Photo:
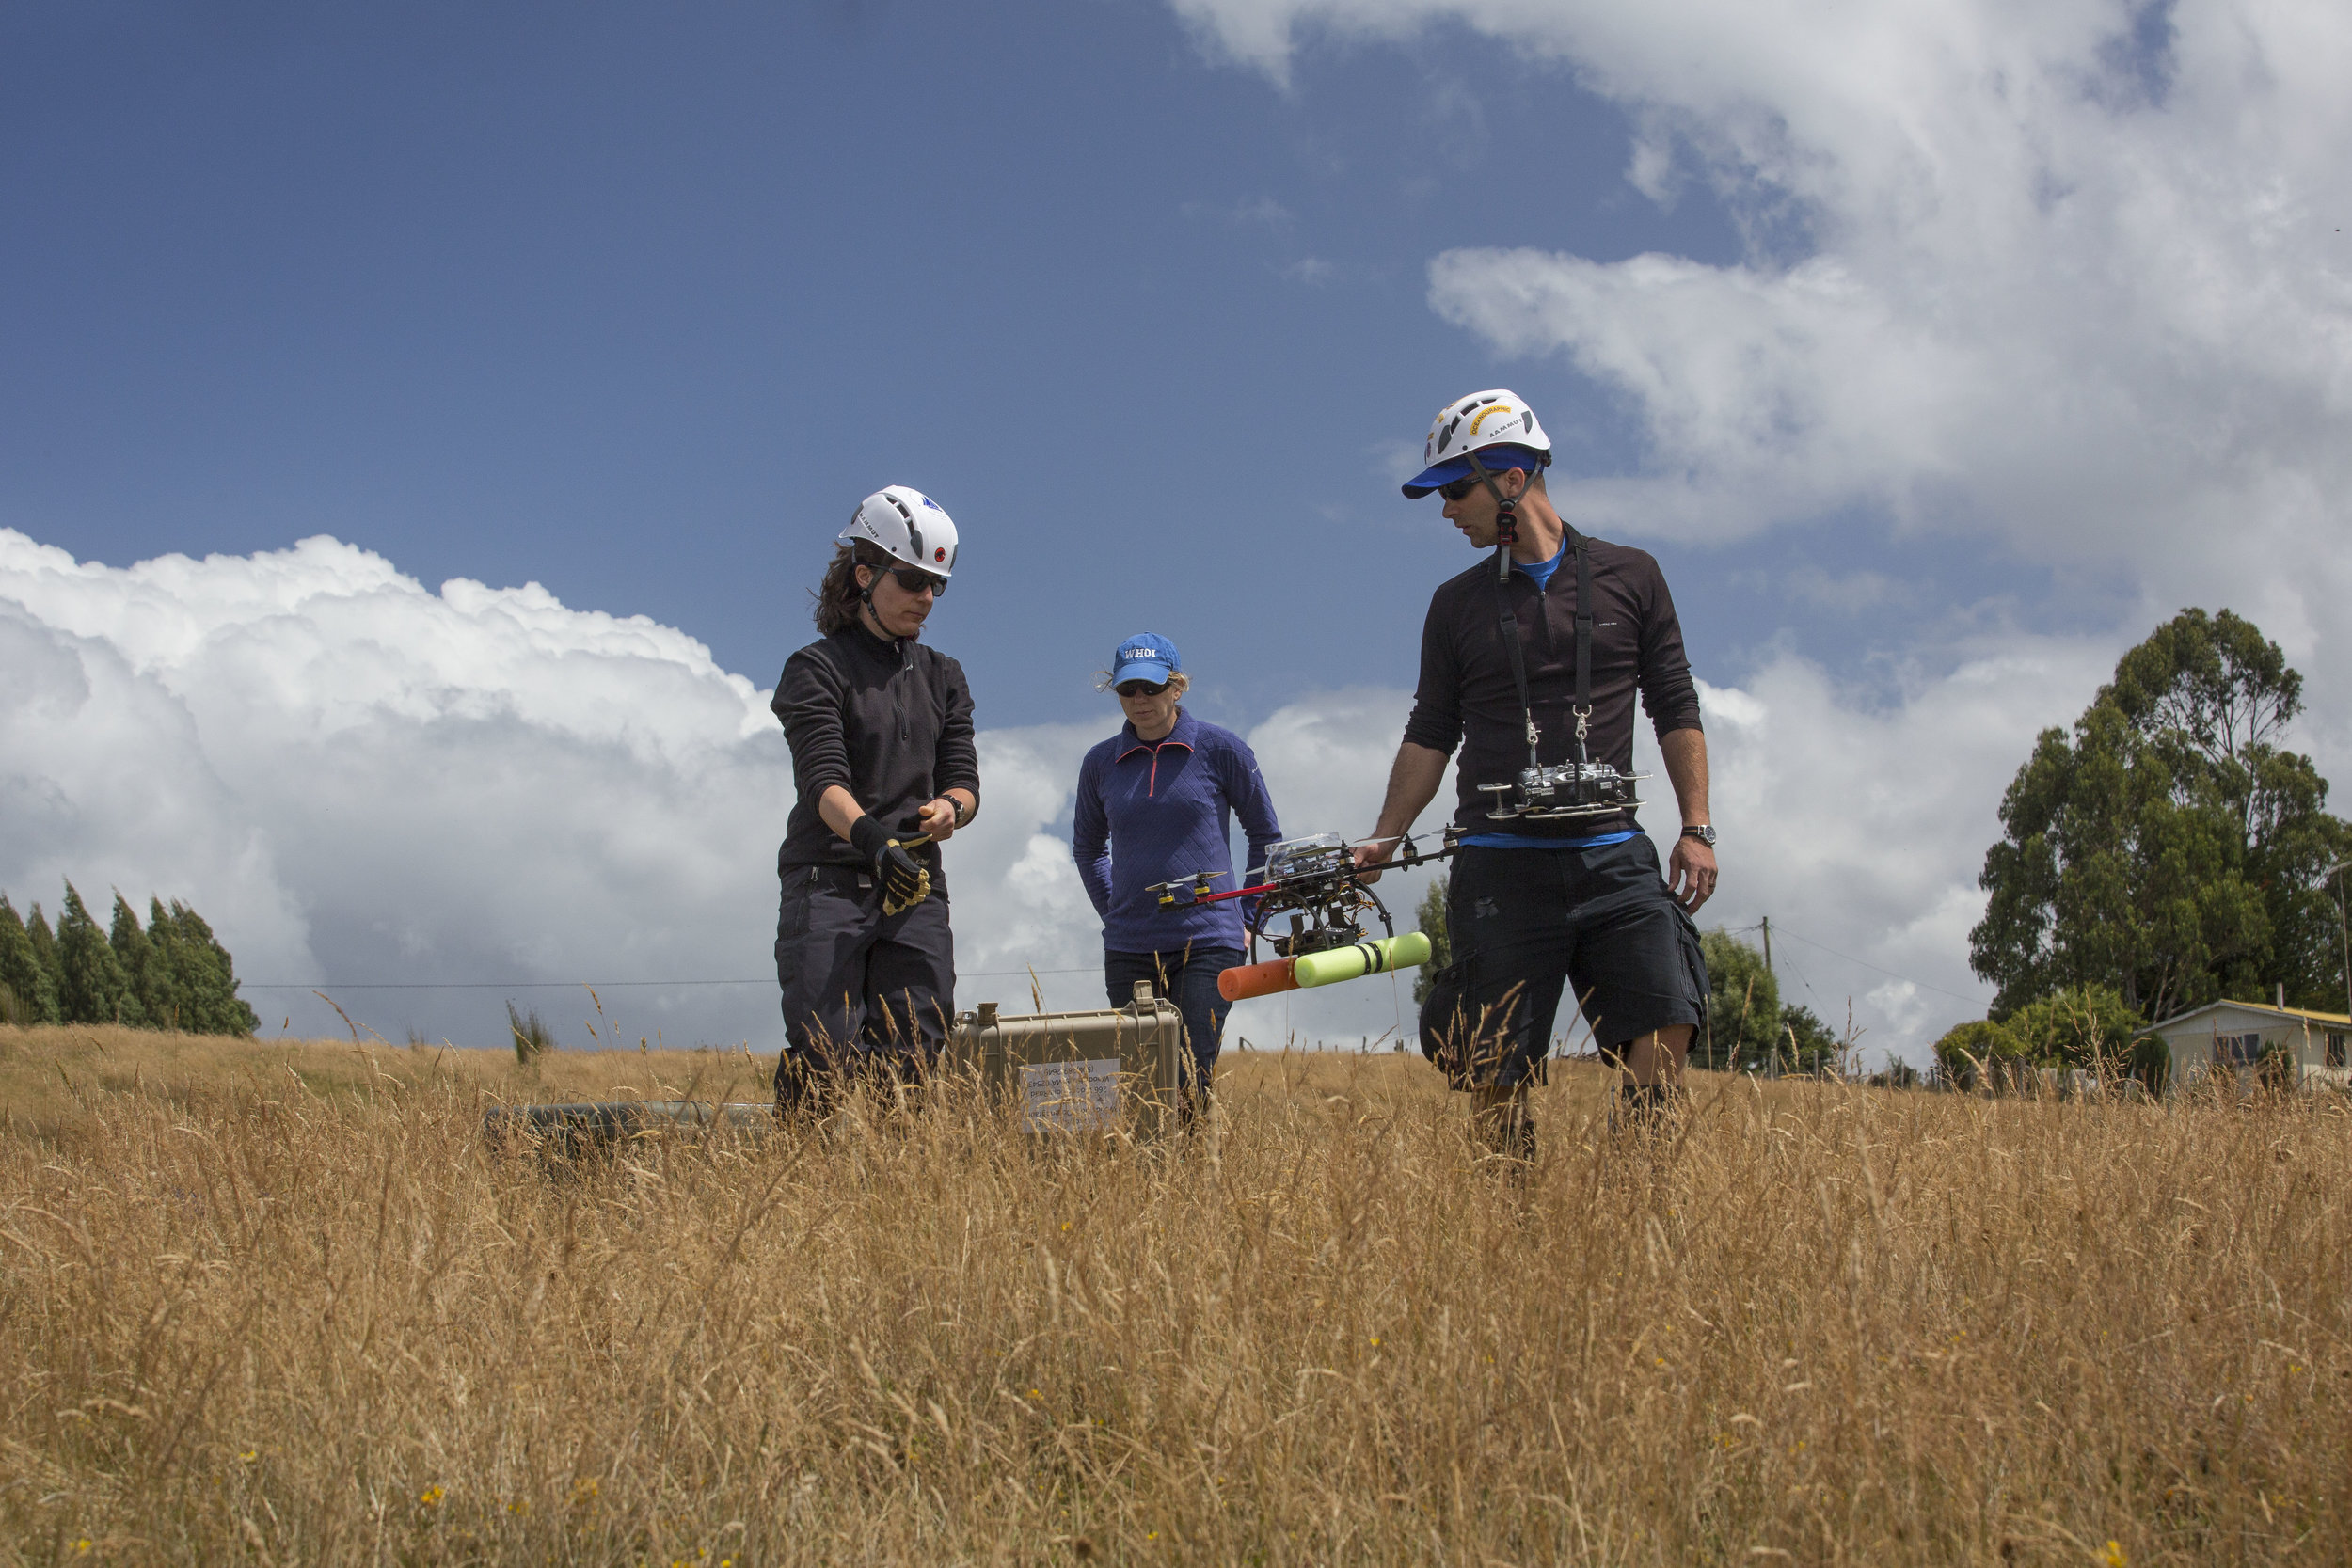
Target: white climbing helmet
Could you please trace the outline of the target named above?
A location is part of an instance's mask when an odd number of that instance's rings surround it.
[[[959,547],[958,530],[946,512],[924,494],[907,485],[890,485],[864,499],[836,540],[841,543],[870,542],[897,560],[945,579],[951,577]]]
[[[1425,445],[1423,471],[1402,487],[1406,498],[1416,499],[1470,471],[1463,460],[1470,451],[1500,445],[1527,448],[1548,461],[1552,448],[1533,409],[1513,391],[1500,388],[1479,391],[1451,403],[1438,413],[1430,429]]]

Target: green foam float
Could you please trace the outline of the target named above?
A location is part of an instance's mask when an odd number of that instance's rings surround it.
[[[1294,960],[1293,973],[1298,987],[1310,988],[1354,979],[1369,974],[1416,966],[1428,960],[1432,948],[1426,933],[1416,931],[1399,937],[1381,939],[1302,956]]]

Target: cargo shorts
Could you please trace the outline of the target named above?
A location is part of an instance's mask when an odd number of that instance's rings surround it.
[[[1421,1014],[1421,1046],[1458,1087],[1542,1083],[1563,986],[1572,986],[1604,1059],[1656,1029],[1702,1022],[1709,990],[1696,927],[1665,885],[1652,840],[1641,832],[1624,842],[1581,849],[1462,847],[1448,884],[1447,914],[1454,961],[1438,973]]]

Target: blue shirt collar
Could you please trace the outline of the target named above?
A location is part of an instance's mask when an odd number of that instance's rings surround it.
[[[1548,576],[1558,567],[1567,550],[1567,542],[1564,532],[1561,544],[1552,556],[1546,561],[1530,563],[1518,562],[1515,557],[1512,562],[1512,569],[1533,575],[1541,574]]]
[[[1122,723],[1122,732],[1129,751],[1138,746],[1151,747],[1173,743],[1182,745],[1189,749],[1197,749],[1195,743],[1198,722],[1188,711],[1180,705],[1174,727],[1157,742],[1147,742],[1140,739],[1131,720]]]

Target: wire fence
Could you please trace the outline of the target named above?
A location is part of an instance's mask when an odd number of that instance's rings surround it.
[[[584,988],[597,990],[771,986],[777,982],[772,974],[748,978],[619,979],[595,980],[503,980],[454,982],[412,981],[384,982],[317,981],[313,982],[241,982],[241,989],[251,991],[506,990]],[[1962,994],[1846,953],[1780,925],[1774,927],[1774,932],[1849,963],[1950,999],[1976,1006],[1984,999]],[[1099,973],[1099,965],[1074,968],[958,971],[959,978],[1008,978],[1058,976]],[[1760,923],[1724,929],[1737,936],[1760,931]],[[1789,967],[1808,992],[1818,996],[1810,983],[1793,964]]]
[[[259,991],[378,990],[416,990],[570,989],[615,990],[632,988],[751,986],[775,986],[777,978],[773,974],[749,979],[675,979],[434,982],[340,982],[270,983],[240,982],[240,990]],[[959,978],[1022,977],[1100,973],[1100,965],[1081,968],[998,971],[958,971]]]

